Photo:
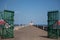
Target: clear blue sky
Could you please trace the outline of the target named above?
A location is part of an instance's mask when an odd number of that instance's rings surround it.
[[[17,24],[28,24],[31,20],[34,21],[35,24],[47,24],[47,13],[48,11],[59,10],[60,12],[60,0],[0,0],[0,10],[4,10],[4,9],[8,10],[12,10],[15,11],[14,21],[15,19],[14,23]]]

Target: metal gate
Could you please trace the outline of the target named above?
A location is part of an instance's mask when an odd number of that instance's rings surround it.
[[[4,25],[0,25],[0,27],[3,29],[0,31],[1,33],[1,37],[4,38],[10,38],[14,37],[14,31],[13,33],[14,25],[14,11],[6,10],[5,9],[2,13],[4,14],[1,16],[2,18],[5,22],[5,24]]]
[[[60,15],[59,11],[51,11],[49,12],[48,13],[48,37],[51,38],[59,38],[60,36],[60,27],[59,22],[60,24],[59,20],[60,22]]]

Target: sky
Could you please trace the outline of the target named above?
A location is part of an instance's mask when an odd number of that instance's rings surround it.
[[[47,20],[48,20],[47,16],[48,17],[47,13],[49,12],[47,11],[53,11],[57,10],[60,11],[60,0],[0,0],[0,11],[6,10],[10,10],[15,12],[14,15],[14,24],[29,24],[32,20],[34,24],[38,24],[42,25],[40,24],[44,25],[42,24],[47,25],[48,24]]]

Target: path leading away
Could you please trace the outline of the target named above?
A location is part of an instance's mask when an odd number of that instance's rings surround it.
[[[14,38],[4,39],[0,39],[3,40],[55,40],[57,39],[53,39],[47,38],[47,32],[38,28],[37,28],[33,26],[27,26],[29,27],[25,27],[20,29],[16,31],[14,31],[15,38],[14,36]]]

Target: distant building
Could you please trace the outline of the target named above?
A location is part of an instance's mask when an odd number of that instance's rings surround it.
[[[33,21],[32,21],[28,24],[30,25],[34,25]]]

